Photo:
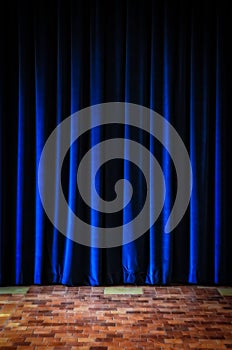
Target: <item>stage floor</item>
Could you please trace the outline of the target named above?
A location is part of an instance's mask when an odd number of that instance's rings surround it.
[[[181,286],[167,287],[146,286],[86,287],[45,286],[29,286],[31,287],[0,288],[0,350],[74,350],[81,349],[98,350],[129,349],[133,350],[144,349],[225,349],[232,348],[232,289],[225,287]]]

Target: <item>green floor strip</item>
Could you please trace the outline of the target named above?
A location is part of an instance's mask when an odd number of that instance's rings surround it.
[[[104,290],[104,294],[108,295],[112,295],[114,294],[118,295],[118,294],[135,295],[141,295],[143,294],[143,290],[142,287],[105,287]]]
[[[26,294],[29,289],[29,287],[0,287],[0,295],[9,294]]]
[[[219,293],[223,296],[232,296],[232,288],[218,288]]]

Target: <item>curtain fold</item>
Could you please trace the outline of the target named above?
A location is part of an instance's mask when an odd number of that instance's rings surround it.
[[[117,1],[105,2],[89,1],[61,1],[45,3],[36,0],[33,5],[22,1],[15,7],[4,4],[0,14],[0,42],[1,46],[0,65],[0,285],[45,284],[53,283],[71,285],[154,284],[188,283],[199,284],[232,284],[232,269],[230,221],[231,166],[230,162],[231,138],[229,124],[231,80],[230,28],[229,7],[225,5],[214,5],[205,1],[200,5],[182,2],[140,1]],[[125,159],[118,159],[106,162],[91,179],[101,198],[108,200],[114,200],[114,183],[123,178],[131,182],[134,191],[131,203],[118,213],[104,214],[88,207],[80,195],[77,185],[77,169],[81,160],[89,150],[103,140],[120,138],[133,140],[147,148],[157,159],[164,173],[166,188],[166,196],[163,209],[156,223],[144,234],[130,243],[111,248],[90,247],[76,243],[59,232],[53,225],[45,213],[38,190],[38,170],[41,154],[46,141],[57,126],[72,114],[86,107],[107,102],[125,102],[140,105],[154,110],[170,122],[182,139],[189,153],[193,172],[193,188],[189,206],[184,216],[172,233],[164,234],[164,228],[174,202],[177,188],[177,179],[170,156],[163,146],[149,133],[129,125],[125,116],[125,126],[117,124],[96,127],[88,131],[72,144],[65,158],[62,170],[62,184],[66,200],[74,213],[93,226],[113,227],[122,225],[130,221],[143,209],[146,193],[146,184],[143,175],[136,165],[127,160],[131,150],[125,145],[124,151]],[[60,162],[60,138],[59,134],[54,155],[58,170]],[[150,195],[150,221],[156,199]],[[72,230],[72,220],[67,217],[67,237]],[[53,180],[55,188],[59,188],[59,176]],[[59,212],[59,200],[55,204],[55,217]],[[100,158],[92,157],[91,162],[98,162]],[[152,187],[156,180],[151,176]],[[141,165],[144,159],[139,154]],[[71,140],[74,125],[69,136]]]

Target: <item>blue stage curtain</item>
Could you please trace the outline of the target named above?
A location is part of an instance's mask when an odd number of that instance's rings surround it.
[[[1,5],[0,18],[0,193],[0,285],[45,284],[88,285],[133,284],[232,284],[232,236],[230,227],[231,169],[231,130],[229,126],[232,84],[230,48],[231,44],[229,6],[204,1],[200,3],[155,1],[85,1],[30,2],[19,1],[16,7],[10,3]],[[66,198],[72,210],[93,225],[105,223],[106,227],[117,226],[132,219],[142,207],[144,199],[144,180],[139,170],[127,161],[117,160],[110,162],[99,173],[95,183],[101,195],[112,192],[113,181],[125,177],[133,183],[135,194],[133,203],[122,213],[105,216],[94,210],[87,210],[77,191],[76,180],[77,165],[87,150],[103,140],[119,136],[134,140],[142,144],[155,154],[165,175],[167,199],[159,219],[144,235],[132,242],[116,248],[92,248],[76,243],[62,235],[52,224],[46,215],[41,202],[38,189],[38,167],[41,154],[46,141],[57,125],[73,113],[89,106],[107,102],[129,102],[147,107],[159,113],[171,123],[182,139],[189,153],[193,172],[193,188],[190,203],[184,217],[172,233],[164,234],[164,227],[175,199],[176,183],[169,155],[155,139],[144,132],[128,126],[124,128],[118,126],[93,129],[74,143],[65,158],[62,181]],[[55,156],[59,158],[59,142]]]

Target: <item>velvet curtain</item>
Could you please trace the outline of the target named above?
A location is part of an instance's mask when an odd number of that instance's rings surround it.
[[[71,285],[150,284],[192,283],[197,284],[232,284],[232,237],[230,227],[231,138],[229,125],[231,96],[231,59],[229,51],[231,45],[229,6],[204,1],[200,3],[151,1],[87,1],[30,2],[19,1],[17,5],[1,4],[0,39],[1,46],[0,69],[0,285],[45,284],[58,283]],[[170,122],[182,139],[189,153],[193,172],[193,188],[189,206],[184,216],[172,233],[164,234],[164,226],[175,197],[176,183],[173,167],[161,144],[147,133],[133,127],[117,125],[93,128],[73,144],[66,156],[62,171],[62,184],[67,201],[75,213],[95,225],[104,222],[105,227],[117,226],[134,218],[142,208],[147,185],[138,167],[125,160],[119,159],[109,162],[99,170],[97,182],[99,193],[104,198],[111,200],[114,182],[124,177],[130,181],[134,189],[133,202],[127,211],[105,216],[85,207],[76,187],[76,174],[78,162],[91,147],[104,140],[117,137],[132,139],[143,145],[155,155],[165,175],[168,199],[157,221],[145,234],[128,244],[111,248],[89,247],[75,242],[61,234],[49,220],[41,203],[38,188],[38,167],[41,154],[46,141],[54,129],[71,114],[89,106],[108,102],[127,102],[147,107],[157,112]]]

